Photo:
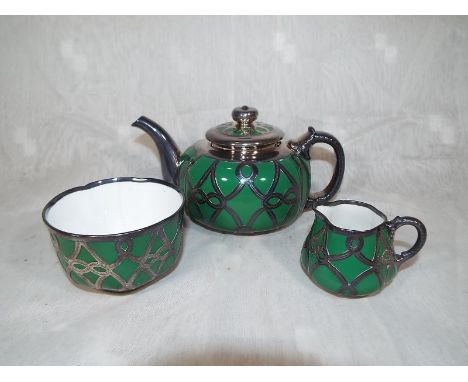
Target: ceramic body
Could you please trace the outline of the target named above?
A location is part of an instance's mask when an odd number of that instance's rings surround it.
[[[304,243],[300,259],[303,269],[313,282],[328,292],[345,297],[361,297],[375,294],[392,281],[402,263],[417,254],[424,244],[426,239],[426,230],[422,222],[417,219],[409,217],[397,217],[389,222],[385,215],[373,207],[365,203],[353,201],[338,201],[321,205],[314,208],[316,215],[313,225]],[[415,227],[418,233],[418,238],[414,246],[408,251],[398,254],[394,252],[393,240],[396,229],[407,224]],[[335,214],[333,210],[341,206],[348,209]],[[362,226],[357,229],[351,229],[359,221],[363,222]],[[334,219],[345,223],[338,225],[332,221]],[[324,211],[323,206],[330,209]],[[340,214],[347,215],[341,218]]]
[[[186,200],[186,211],[193,221],[209,229],[227,233],[244,234],[265,233],[287,225],[294,221],[303,210],[308,200],[310,185],[310,163],[303,156],[281,146],[273,157],[251,161],[220,158],[210,153],[204,142],[200,142],[186,150],[181,157],[177,181],[184,193]]]
[[[53,199],[46,205],[43,211],[43,219],[49,230],[50,236],[60,263],[70,280],[77,286],[106,291],[119,292],[130,291],[160,279],[175,269],[180,257],[183,231],[183,199],[180,193],[181,203],[179,207],[174,208],[174,213],[166,212],[167,217],[153,224],[126,232],[107,233],[95,235],[90,233],[78,234],[59,229],[61,223],[55,223],[49,213],[64,197],[72,196],[78,192],[89,190],[113,183],[127,182],[154,183],[161,185],[179,194],[179,192],[174,186],[166,182],[154,179],[128,178],[115,178],[94,182],[82,187],[78,187],[64,192]],[[143,203],[131,207],[134,213],[126,211],[126,220],[135,219],[148,202],[143,199]],[[117,209],[122,202],[128,201],[129,196],[117,190],[120,201],[116,203],[110,202],[108,207]],[[100,221],[106,221],[97,215],[91,220],[97,223],[94,229],[100,229]],[[112,215],[112,211],[103,208],[102,215]],[[73,200],[71,206],[71,213],[81,213],[74,210]],[[55,221],[60,222],[64,218],[61,216]],[[87,220],[81,215],[77,220]],[[93,224],[88,222],[88,226]]]

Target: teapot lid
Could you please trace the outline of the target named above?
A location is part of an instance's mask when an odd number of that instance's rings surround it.
[[[256,122],[258,112],[256,108],[245,106],[237,107],[232,111],[232,117],[234,121],[223,123],[208,130],[206,134],[206,138],[215,150],[243,151],[247,152],[252,151],[265,151],[272,150],[280,144],[284,134],[282,130],[264,122]]]

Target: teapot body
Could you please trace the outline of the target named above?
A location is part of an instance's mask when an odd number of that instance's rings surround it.
[[[258,113],[257,109],[245,106],[235,108],[232,112],[233,122],[223,123],[208,130],[205,135],[205,139],[197,142],[181,154],[177,146],[167,131],[144,115],[132,124],[150,135],[160,153],[162,174],[165,179],[180,186],[185,196],[187,213],[192,220],[202,226],[219,232],[245,235],[262,234],[287,226],[295,220],[303,210],[311,210],[316,203],[327,201],[335,195],[341,185],[345,166],[345,159],[343,149],[340,143],[333,135],[318,131],[311,127],[299,138],[285,143],[283,131],[267,123],[256,121]],[[334,150],[336,162],[332,178],[322,191],[310,194],[311,173],[310,168],[310,150],[315,143],[325,143]]]
[[[265,157],[259,156],[252,160],[238,158],[224,157],[212,152],[207,141],[199,141],[188,149],[181,155],[177,175],[177,182],[185,194],[186,202],[186,212],[194,222],[206,228],[225,233],[249,235],[266,233],[289,225],[301,214],[307,203],[310,187],[310,161],[299,153],[290,149],[285,143],[281,143],[274,152]]]

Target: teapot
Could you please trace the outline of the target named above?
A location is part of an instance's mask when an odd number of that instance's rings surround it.
[[[186,213],[196,223],[204,227],[218,232],[242,235],[264,234],[284,227],[295,221],[304,210],[310,210],[318,203],[322,203],[333,197],[341,185],[345,167],[345,157],[341,144],[333,135],[317,131],[312,127],[302,136],[295,140],[283,141],[284,134],[282,130],[267,123],[257,121],[258,111],[254,107],[243,106],[235,108],[232,112],[233,120],[208,129],[205,140],[200,140],[188,148],[181,154],[173,139],[160,125],[145,116],[141,117],[132,124],[149,134],[160,152],[161,164],[164,179],[179,186],[184,194],[186,202]],[[331,146],[336,157],[336,163],[331,180],[322,191],[310,195],[311,174],[309,149],[316,143],[324,143]]]

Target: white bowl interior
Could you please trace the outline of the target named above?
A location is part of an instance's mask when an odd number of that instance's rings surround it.
[[[122,181],[104,184],[85,190],[74,192],[63,197],[46,211],[45,219],[51,226],[63,231],[70,233],[86,235],[102,235],[122,233],[147,227],[161,221],[175,213],[183,203],[183,198],[176,190],[168,186],[158,183],[140,181],[136,178],[132,181]]]
[[[334,226],[345,229],[360,231],[365,231],[373,228],[383,223],[385,219],[370,209],[364,206],[352,204],[336,204],[338,205],[326,206],[318,206],[317,210],[323,214]]]

